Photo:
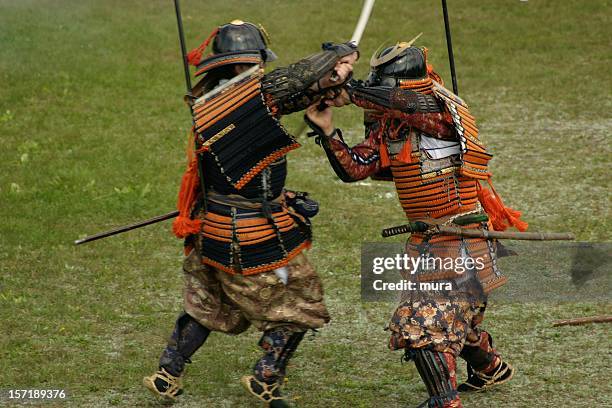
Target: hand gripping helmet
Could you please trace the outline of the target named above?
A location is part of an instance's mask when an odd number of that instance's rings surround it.
[[[371,86],[384,86],[399,87],[402,80],[419,80],[427,78],[428,74],[426,56],[424,49],[411,46],[410,43],[398,43],[397,45],[383,49],[380,53],[375,53],[372,57],[370,62],[371,70],[366,80],[366,85]]]
[[[256,64],[274,61],[277,57],[275,53],[267,47],[267,35],[263,27],[259,27],[252,23],[246,22],[239,20],[234,20],[215,29],[207,39],[196,49],[189,53],[188,58],[190,63],[197,66],[196,71],[196,76],[201,75],[208,71],[225,65],[234,64]],[[213,53],[209,56],[200,60],[203,52],[211,40],[213,41],[212,49]]]

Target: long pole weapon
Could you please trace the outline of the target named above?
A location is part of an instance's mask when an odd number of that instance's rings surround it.
[[[453,88],[453,92],[458,95],[457,81],[455,68],[453,48],[452,47],[452,43],[448,13],[447,4],[446,0],[442,0],[442,6],[444,19],[446,38],[450,68]]]
[[[176,210],[171,212],[142,221],[120,227],[107,231],[89,236],[82,239],[76,240],[74,242],[75,245],[78,245],[115,235],[135,229],[160,222],[166,220],[174,218],[180,213]]]
[[[89,236],[82,239],[75,240],[73,244],[78,245],[115,235],[135,229],[177,217],[180,212],[175,210],[171,212],[134,223],[123,226],[107,231]],[[186,45],[179,0],[174,0],[175,11],[177,20],[177,24],[182,58],[188,99],[193,121],[192,99],[192,86],[190,72],[187,57]],[[203,175],[203,165],[202,160],[198,160],[198,171],[199,171],[204,200],[202,209],[206,210],[206,187]]]
[[[570,325],[581,325],[591,323],[612,323],[612,315],[605,315],[603,316],[597,316],[578,318],[569,319],[557,320],[553,322],[553,327],[563,326]]]
[[[191,80],[189,66],[187,56],[185,41],[182,19],[179,2],[179,0],[174,0],[175,9],[177,20],[178,31],[181,50],[183,61],[184,72],[186,81],[187,92],[189,96],[191,96],[192,90]]]
[[[185,77],[189,107],[192,119],[192,124],[195,130],[195,122],[193,108],[192,88],[191,79],[187,54],[181,13],[180,9],[179,0],[174,0],[175,9],[177,20],[178,31],[182,57]],[[198,169],[202,194],[202,208],[205,213],[207,209],[207,188],[204,177],[204,167],[203,158],[200,156],[197,161],[198,165]],[[197,134],[194,140],[194,150],[197,150]]]

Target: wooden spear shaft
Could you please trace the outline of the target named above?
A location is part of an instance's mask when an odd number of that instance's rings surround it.
[[[612,316],[608,315],[601,316],[596,316],[580,318],[557,320],[553,322],[553,327],[563,326],[570,325],[581,325],[591,323],[607,323],[612,322]]]
[[[179,215],[179,211],[173,211],[168,213],[158,216],[142,221],[120,227],[111,230],[86,237],[82,239],[75,240],[73,244],[78,245],[97,240],[122,233],[156,223],[166,220],[174,218]]]

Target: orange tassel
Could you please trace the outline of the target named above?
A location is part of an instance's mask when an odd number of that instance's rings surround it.
[[[385,112],[378,120],[379,126],[377,133],[374,137],[378,142],[379,146],[380,164],[381,168],[385,168],[390,166],[390,160],[388,151],[384,136],[388,125],[389,117]]]
[[[386,143],[383,141],[381,141],[380,148],[380,158],[381,168],[385,168],[390,166],[390,160]]]
[[[520,220],[521,212],[505,206],[499,195],[498,195],[489,178],[488,183],[492,190],[492,191],[480,185],[480,183],[477,184],[478,192],[478,197],[485,211],[488,215],[493,229],[497,231],[504,231],[509,227],[513,226],[520,231],[526,231],[528,227],[528,223]]]
[[[410,137],[407,137],[401,150],[396,159],[404,163],[410,163],[411,161],[411,155],[412,149]]]
[[[190,235],[196,234],[200,232],[201,228],[202,220],[192,219],[179,215],[174,221],[172,225],[173,232],[177,238],[184,238]]]
[[[506,230],[507,226],[504,222],[503,209],[499,205],[493,194],[489,189],[481,187],[478,182],[478,197],[480,202],[488,216],[494,230],[499,231]]]
[[[197,66],[201,59],[202,55],[206,48],[209,44],[213,37],[218,33],[219,30],[218,27],[213,30],[209,36],[201,45],[194,49],[190,51],[187,55],[187,60],[189,64],[193,66]]]
[[[184,238],[189,235],[195,234],[200,232],[202,221],[198,219],[190,219],[190,213],[192,206],[196,199],[200,180],[197,167],[197,157],[194,156],[190,162],[182,178],[181,186],[178,197],[177,208],[179,211],[179,216],[174,220],[172,228],[175,235],[179,238]]]
[[[501,198],[496,191],[492,183],[490,177],[487,181],[493,192],[493,193],[503,208],[504,210],[504,214],[509,223],[520,231],[526,231],[528,227],[528,223],[524,221],[520,220],[522,213],[519,211],[505,206]]]
[[[516,227],[520,231],[526,231],[528,228],[528,223],[520,219],[520,217],[522,214],[521,212],[505,206],[505,211],[506,217],[512,226]]]

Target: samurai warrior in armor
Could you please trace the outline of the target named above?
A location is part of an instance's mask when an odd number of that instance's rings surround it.
[[[442,80],[427,61],[427,49],[413,46],[409,43],[399,43],[374,55],[371,60],[371,72],[365,82],[351,80],[341,91],[330,94],[325,103],[330,106],[342,106],[351,102],[364,109],[366,140],[350,148],[344,141],[341,131],[333,126],[331,108],[310,107],[305,118],[317,136],[317,141],[324,149],[334,171],[343,182],[352,182],[370,177],[393,182],[402,208],[410,223],[428,226],[453,225],[463,228],[502,230],[512,225],[523,231],[528,225],[519,219],[520,213],[505,206],[491,184],[487,163],[492,157],[478,138],[478,130],[465,102],[443,86]],[[405,359],[414,361],[418,372],[428,390],[429,398],[422,406],[435,407],[462,407],[458,392],[479,391],[511,380],[514,371],[493,346],[492,335],[480,328],[488,294],[508,280],[497,268],[497,250],[499,243],[491,240],[438,234],[433,228],[427,228],[413,233],[406,245],[406,252],[411,258],[481,260],[466,268],[439,263],[416,266],[402,273],[417,283],[451,282],[453,288],[422,290],[405,291],[390,321],[390,349],[405,349]],[[457,387],[456,359],[459,355],[468,363],[468,380]],[[480,182],[488,182],[490,189],[484,186]]]
[[[287,152],[300,146],[278,121],[282,115],[302,110],[321,99],[323,94],[343,85],[348,78],[357,55],[356,48],[348,44],[324,44],[323,50],[286,67],[278,68],[264,75],[262,66],[277,57],[268,47],[266,31],[250,23],[236,20],[214,30],[204,43],[188,55],[189,62],[196,66],[196,76],[202,77],[193,90],[192,111],[194,119],[193,133],[195,149],[182,181],[178,204],[180,214],[173,224],[174,234],[185,239],[184,286],[184,311],[179,315],[169,341],[160,358],[158,371],[144,379],[144,384],[155,396],[171,401],[182,393],[181,377],[192,356],[204,343],[212,331],[238,335],[252,325],[264,333],[259,342],[263,355],[253,366],[252,374],[241,379],[248,392],[270,407],[288,406],[280,391],[288,362],[308,330],[319,328],[330,320],[324,303],[322,286],[319,278],[303,252],[311,243],[310,218],[317,213],[317,204],[304,193],[285,190]],[[203,58],[202,53],[212,40],[212,55]]]

